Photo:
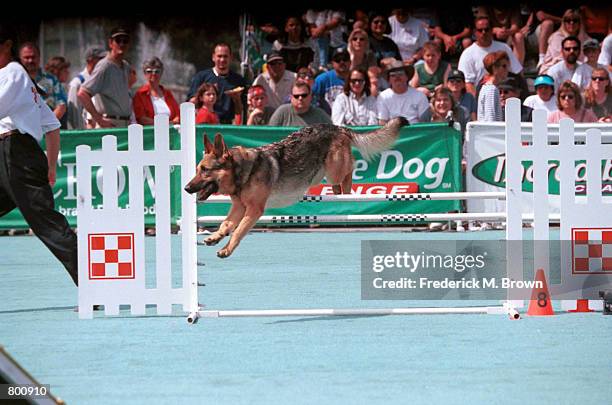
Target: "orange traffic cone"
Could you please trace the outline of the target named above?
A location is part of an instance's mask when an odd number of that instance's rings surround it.
[[[587,299],[578,299],[577,301],[577,305],[576,309],[566,311],[568,312],[577,313],[583,313],[594,312],[594,310],[590,309],[589,306],[589,300]]]
[[[532,294],[527,313],[530,316],[545,316],[554,315],[554,313],[546,280],[544,270],[539,268],[536,273],[535,280],[543,283],[541,288],[536,287],[532,290]]]

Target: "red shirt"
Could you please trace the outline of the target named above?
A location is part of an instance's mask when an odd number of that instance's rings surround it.
[[[146,83],[138,89],[133,98],[133,108],[136,120],[140,123],[141,121],[141,117],[148,117],[152,119],[154,118],[154,109],[151,97],[151,89],[149,83]],[[171,121],[180,115],[179,106],[171,92],[160,85],[164,95],[164,99],[170,111],[170,115],[169,120]]]
[[[206,107],[202,106],[197,112],[196,117],[196,124],[219,124],[219,120],[218,115],[214,112],[209,111]]]

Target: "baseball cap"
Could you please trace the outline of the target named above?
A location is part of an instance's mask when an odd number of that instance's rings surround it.
[[[500,82],[497,87],[501,90],[516,90],[518,91],[520,87],[516,81],[516,79],[512,77],[507,77],[507,78]]]
[[[453,79],[460,79],[464,81],[465,81],[465,76],[463,72],[457,69],[452,69],[454,70],[451,70],[448,76],[448,80]]]
[[[266,58],[266,63],[268,63],[279,60],[282,61],[284,61],[284,59],[282,55],[277,51],[274,50],[269,53]]]
[[[97,45],[95,46],[88,47],[85,53],[85,58],[86,60],[93,59],[100,59],[104,58],[107,54],[107,51],[102,47]]]
[[[546,85],[554,87],[554,80],[551,76],[547,75],[540,75],[535,79],[534,83],[534,87],[537,87],[541,85]]]
[[[598,49],[600,44],[599,45],[599,41],[596,39],[593,38],[586,40],[583,44],[582,48],[585,49]]]
[[[333,61],[337,61],[341,59],[349,59],[350,61],[350,55],[347,49],[345,48],[337,48],[334,52],[332,58]]]
[[[129,37],[130,35],[127,30],[121,27],[116,27],[111,31],[110,38],[115,38],[121,36],[125,36]]]

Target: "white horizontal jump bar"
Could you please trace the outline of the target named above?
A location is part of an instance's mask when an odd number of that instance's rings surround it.
[[[433,213],[431,214],[391,214],[369,215],[298,215],[276,216],[264,216],[260,217],[257,223],[262,224],[313,224],[339,222],[369,222],[392,223],[408,222],[429,221],[455,221],[459,220],[470,221],[502,221],[506,220],[506,213]],[[227,217],[221,216],[200,216],[197,223],[220,223]],[[560,214],[550,214],[549,219],[553,222],[558,222],[560,219]],[[533,214],[523,214],[523,221],[533,221]]]
[[[452,200],[483,199],[505,199],[505,192],[458,192],[454,193],[422,193],[400,194],[376,194],[368,195],[352,194],[330,195],[305,195],[297,202],[373,202],[396,201],[415,201]],[[221,195],[215,195],[208,198],[204,203],[231,203],[230,196]]]
[[[201,310],[196,313],[189,314],[188,321],[191,323],[195,322],[196,318],[241,317],[274,317],[297,316],[374,316],[397,315],[444,314],[502,314],[507,312],[507,309],[501,306],[494,306],[490,307],[438,307],[416,308],[378,308],[362,309],[358,308],[348,309],[293,309],[271,310]]]

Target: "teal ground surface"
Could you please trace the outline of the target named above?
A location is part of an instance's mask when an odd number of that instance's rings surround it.
[[[70,404],[495,404],[603,404],[612,402],[612,318],[596,314],[561,314],[551,317],[525,317],[517,322],[495,315],[429,315],[372,317],[236,318],[202,319],[195,325],[188,325],[182,313],[162,318],[152,315],[132,317],[125,313],[118,317],[79,320],[76,311],[77,291],[59,264],[35,237],[0,237],[0,344],[41,383],[50,384],[52,392]],[[233,257],[223,261],[215,257],[215,248],[201,247],[198,256],[206,265],[199,268],[200,290],[198,299],[212,309],[253,309],[424,306],[430,302],[360,301],[360,241],[367,239],[429,239],[457,237],[503,239],[503,232],[484,232],[464,234],[400,233],[377,232],[339,233],[254,233],[248,236]],[[153,246],[154,238],[147,238],[147,246]],[[473,306],[476,302],[454,303]]]

